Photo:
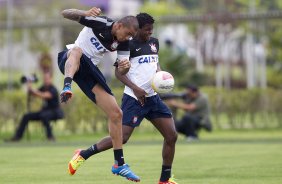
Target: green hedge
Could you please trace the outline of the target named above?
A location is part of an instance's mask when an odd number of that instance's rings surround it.
[[[259,89],[247,90],[220,90],[212,88],[203,88],[202,91],[208,94],[211,106],[213,123],[216,127],[221,128],[269,128],[282,127],[282,110],[280,107],[282,103],[282,91],[280,90],[267,89],[263,90]]]
[[[212,121],[215,128],[225,129],[226,128],[275,128],[282,127],[282,111],[281,107],[282,101],[282,94],[281,90],[275,90],[271,89],[263,90],[218,90],[214,88],[201,88],[202,92],[208,95],[211,107]],[[75,89],[73,98],[66,104],[62,105],[65,113],[65,119],[62,121],[64,125],[60,130],[72,133],[79,132],[86,132],[107,131],[107,119],[104,113],[97,106],[90,102],[80,90]],[[14,129],[21,117],[27,110],[27,105],[26,94],[22,91],[0,91],[0,131],[2,132]],[[40,108],[40,100],[36,99],[31,101],[31,110],[34,111]],[[120,103],[123,90],[122,88],[117,88],[113,90],[118,102]]]

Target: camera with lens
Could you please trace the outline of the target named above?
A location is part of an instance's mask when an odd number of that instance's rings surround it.
[[[162,100],[177,99],[185,99],[186,98],[186,94],[184,93],[167,93],[165,94],[159,94],[159,95]]]
[[[34,83],[38,82],[38,78],[37,78],[36,74],[32,74],[31,76],[22,76],[20,80],[22,84],[24,84],[28,82],[33,83]]]

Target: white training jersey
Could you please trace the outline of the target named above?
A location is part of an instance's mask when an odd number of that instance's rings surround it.
[[[129,79],[135,84],[139,87],[146,91],[148,97],[155,95],[156,95],[156,92],[152,89],[151,85],[151,81],[157,70],[159,61],[158,56],[159,44],[158,39],[151,37],[149,41],[145,42],[141,42],[135,39],[131,40],[130,40],[129,44],[130,48],[130,57],[131,67],[128,73],[126,74]],[[134,94],[132,89],[127,86],[125,86],[124,93],[136,99],[138,98],[134,95]]]
[[[129,59],[129,41],[122,42],[118,42],[111,33],[113,24],[114,22],[110,19],[106,17],[102,16],[96,17],[82,17],[79,22],[81,24],[85,26],[80,33],[76,40],[74,44],[67,45],[67,48],[70,49],[76,46],[80,47],[85,55],[96,65],[100,62],[102,57],[103,57],[105,52],[112,52],[117,51],[118,59],[121,59],[125,58]]]

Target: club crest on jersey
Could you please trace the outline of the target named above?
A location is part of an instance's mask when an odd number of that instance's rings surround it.
[[[156,48],[155,44],[149,44],[153,53],[154,51],[156,53],[157,52],[157,48]]]
[[[116,50],[119,44],[117,41],[115,41],[111,44],[111,48],[112,50]]]

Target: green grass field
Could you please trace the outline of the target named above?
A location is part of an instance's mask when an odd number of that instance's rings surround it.
[[[201,137],[201,141],[190,143],[185,142],[183,137],[179,135],[173,169],[173,172],[179,184],[278,184],[282,183],[282,130],[270,130],[262,131],[256,130],[250,131],[245,130],[241,131],[216,131],[210,134],[202,132]],[[19,143],[0,143],[0,184],[12,183],[27,184],[59,184],[63,183],[70,184],[124,184],[132,182],[111,174],[110,169],[113,159],[112,150],[96,155],[91,158],[80,168],[75,176],[69,176],[67,173],[67,163],[72,156],[72,152],[77,148],[85,148],[97,140],[104,135],[88,135],[80,136],[78,135],[73,137],[67,136],[58,136],[58,141],[54,143],[49,143],[36,138],[31,141],[23,141]],[[141,183],[148,184],[156,184],[159,178],[161,165],[161,152],[162,144],[161,137],[157,134],[149,134],[143,135],[138,131],[128,144],[124,146],[125,158],[132,168],[141,178]]]

